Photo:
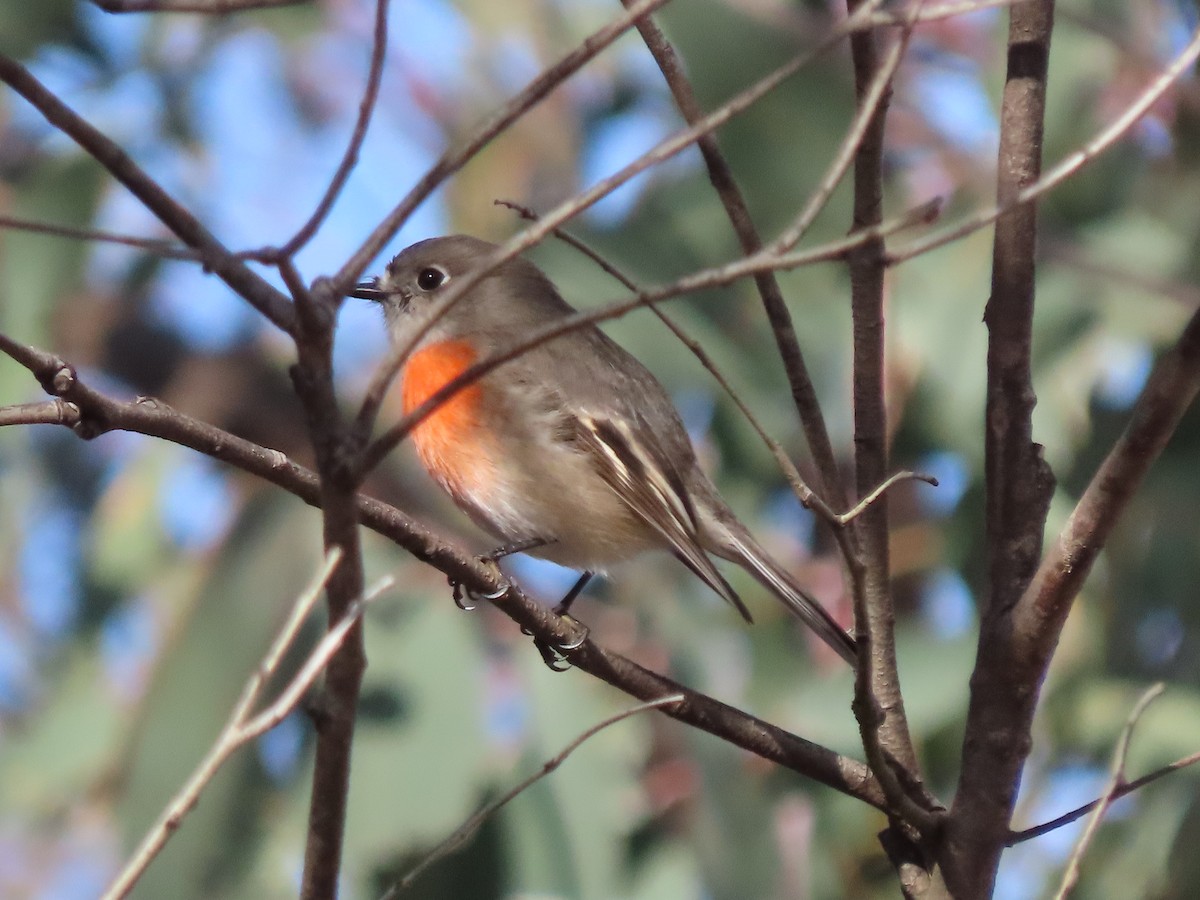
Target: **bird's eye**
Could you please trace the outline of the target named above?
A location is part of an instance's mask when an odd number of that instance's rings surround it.
[[[427,292],[435,290],[445,282],[449,276],[441,269],[434,267],[428,267],[421,270],[417,277],[417,285],[423,291]]]

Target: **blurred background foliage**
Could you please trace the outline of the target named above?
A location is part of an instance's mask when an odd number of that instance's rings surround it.
[[[319,554],[319,516],[288,495],[177,447],[122,433],[87,442],[47,426],[0,431],[0,896],[76,899],[95,895],[211,742]],[[303,222],[326,185],[351,129],[369,57],[372,3],[338,0],[227,17],[106,15],[85,2],[0,0],[0,45],[121,144],[235,249],[282,242]],[[493,820],[473,843],[420,880],[410,897],[818,898],[896,896],[894,878],[874,838],[884,821],[866,808],[660,716],[641,716],[604,732]],[[372,898],[482,802],[533,770],[583,729],[632,702],[581,674],[551,675],[512,623],[487,609],[461,614],[441,577],[375,537],[367,541],[369,574],[397,573],[400,586],[368,614],[369,667],[355,754],[343,897]],[[1049,525],[1057,529],[1121,427],[1155,356],[1197,305],[1200,91],[1189,76],[1121,144],[1050,197],[1043,208],[1036,345],[1037,433],[1060,481]],[[897,465],[936,473],[943,486],[898,488],[892,506],[901,670],[911,721],[936,790],[948,799],[956,774],[983,563],[981,430],[990,237],[983,232],[894,269],[888,285],[889,385]],[[1113,537],[1069,622],[1048,683],[1015,825],[1032,825],[1093,797],[1133,699],[1153,679],[1170,687],[1138,728],[1129,769],[1136,774],[1200,747],[1199,418],[1191,413]],[[303,461],[311,459],[286,374],[292,349],[199,267],[120,247],[0,230],[0,330],[72,360],[92,383],[124,397],[147,394]],[[361,162],[326,226],[298,258],[306,278],[332,272],[441,151],[619,7],[596,0],[393,0],[389,65]],[[672,562],[633,563],[581,605],[581,615],[609,646],[800,734],[857,756],[849,675],[756,590],[741,582],[759,624],[749,629]],[[489,147],[410,221],[393,248],[451,229],[501,239],[519,226],[497,197],[545,209],[619,166],[680,125],[658,73],[637,38],[625,38]],[[996,10],[921,27],[900,76],[889,124],[889,213],[943,195],[947,220],[991,201],[1006,16]],[[288,897],[296,892],[305,824],[311,726],[297,713],[227,765],[137,890],[136,897]],[[726,497],[831,608],[849,617],[829,539],[785,490],[767,452],[687,351],[645,312],[610,328],[669,385]],[[1060,4],[1051,65],[1047,160],[1061,159],[1114,117],[1181,46],[1197,17],[1189,2],[1069,0]],[[852,85],[844,46],[812,65],[719,134],[764,234],[787,223],[819,181],[851,118]],[[573,227],[645,284],[732,259],[737,246],[695,153],[685,153],[589,211]],[[0,93],[0,214],[156,237],[163,229],[96,165],[9,93]],[[836,2],[693,0],[661,15],[705,104],[714,106],[820,36],[839,13]],[[1195,776],[1184,772],[1116,805],[1086,862],[1078,897],[1194,897],[1200,820]],[[806,456],[769,331],[751,287],[742,285],[670,305],[803,467]],[[850,449],[848,284],[842,266],[830,264],[781,275],[838,447]],[[480,551],[487,548],[400,452],[369,488]],[[1078,830],[1069,827],[1007,854],[997,896],[1039,897],[1053,881]],[[348,404],[358,396],[384,341],[374,311],[351,302],[341,323],[337,358]],[[533,253],[579,306],[616,298],[621,289],[571,249],[549,243]],[[40,392],[24,369],[0,360],[0,404],[35,400]],[[847,231],[849,191],[840,188],[805,245]],[[553,602],[572,576],[517,560],[527,585]]]

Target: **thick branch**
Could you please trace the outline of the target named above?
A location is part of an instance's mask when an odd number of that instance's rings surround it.
[[[333,329],[339,298],[306,291],[289,261],[284,260],[279,269],[296,295],[298,316],[295,337],[299,360],[291,371],[296,392],[303,405],[317,461],[325,552],[340,550],[344,558],[329,580],[326,590],[329,628],[342,619],[362,592],[364,582],[355,480],[349,461],[354,451],[351,431],[341,416],[334,387],[332,359]],[[366,663],[361,623],[355,623],[328,665],[319,713],[303,875],[300,894],[302,900],[321,900],[337,896],[349,789],[351,754],[360,691]]]
[[[890,589],[887,496],[882,494],[852,522],[857,558],[848,560],[860,651],[854,705],[867,756],[892,802],[909,823],[924,832],[932,831],[934,820],[930,813],[938,804],[923,788],[900,689],[894,645],[894,611]],[[881,236],[863,244],[849,259],[853,329],[853,385],[856,494],[868,495],[889,476],[888,434],[885,399],[884,304],[884,244]],[[886,116],[891,94],[890,82],[880,95],[877,77],[882,66],[873,32],[859,32],[850,36],[858,105],[877,102],[854,156],[854,231],[876,226],[882,221],[883,149]],[[852,15],[863,3],[850,0],[847,7]],[[910,32],[906,31],[896,52],[901,52]]]
[[[953,806],[941,862],[946,882],[957,898],[989,897],[1031,740],[1029,730],[1042,673],[1015,666],[1015,658],[1023,653],[1010,615],[1035,572],[1041,552],[1043,527],[1055,481],[1032,438],[1032,414],[1035,403],[1031,370],[1032,324],[1035,291],[1036,205],[1015,206],[996,221],[992,290],[984,316],[989,331],[985,449],[988,588],[982,612],[977,663],[973,676],[959,787]],[[1011,9],[1007,76],[1002,107],[997,202],[1003,207],[1039,178],[1041,165],[1048,58],[1053,21],[1054,0],[1036,0]]]

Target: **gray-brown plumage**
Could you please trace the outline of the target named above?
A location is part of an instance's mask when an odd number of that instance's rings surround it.
[[[711,561],[709,553],[741,565],[849,662],[855,659],[855,641],[757,543],[725,503],[698,464],[686,430],[664,388],[642,364],[594,326],[586,326],[530,350],[482,377],[472,401],[459,443],[453,449],[421,453],[426,465],[476,523],[507,544],[537,539],[546,543],[529,552],[573,568],[594,573],[653,548],[669,551],[749,620],[744,604]],[[515,258],[491,272],[430,327],[417,346],[414,361],[424,349],[444,347],[469,348],[474,360],[511,347],[548,323],[576,312],[534,264]],[[400,253],[372,287],[359,293],[382,303],[394,342],[407,344],[439,309],[438,299],[453,283],[496,251],[495,245],[464,235],[423,240]],[[467,415],[464,404],[454,414]]]

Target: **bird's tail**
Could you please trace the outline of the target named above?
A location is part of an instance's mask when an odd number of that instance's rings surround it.
[[[843,629],[819,603],[796,583],[795,579],[768,555],[749,534],[737,528],[737,533],[730,529],[727,543],[711,548],[713,552],[743,567],[776,596],[802,621],[851,665],[855,665],[857,657],[857,646],[854,638]]]

